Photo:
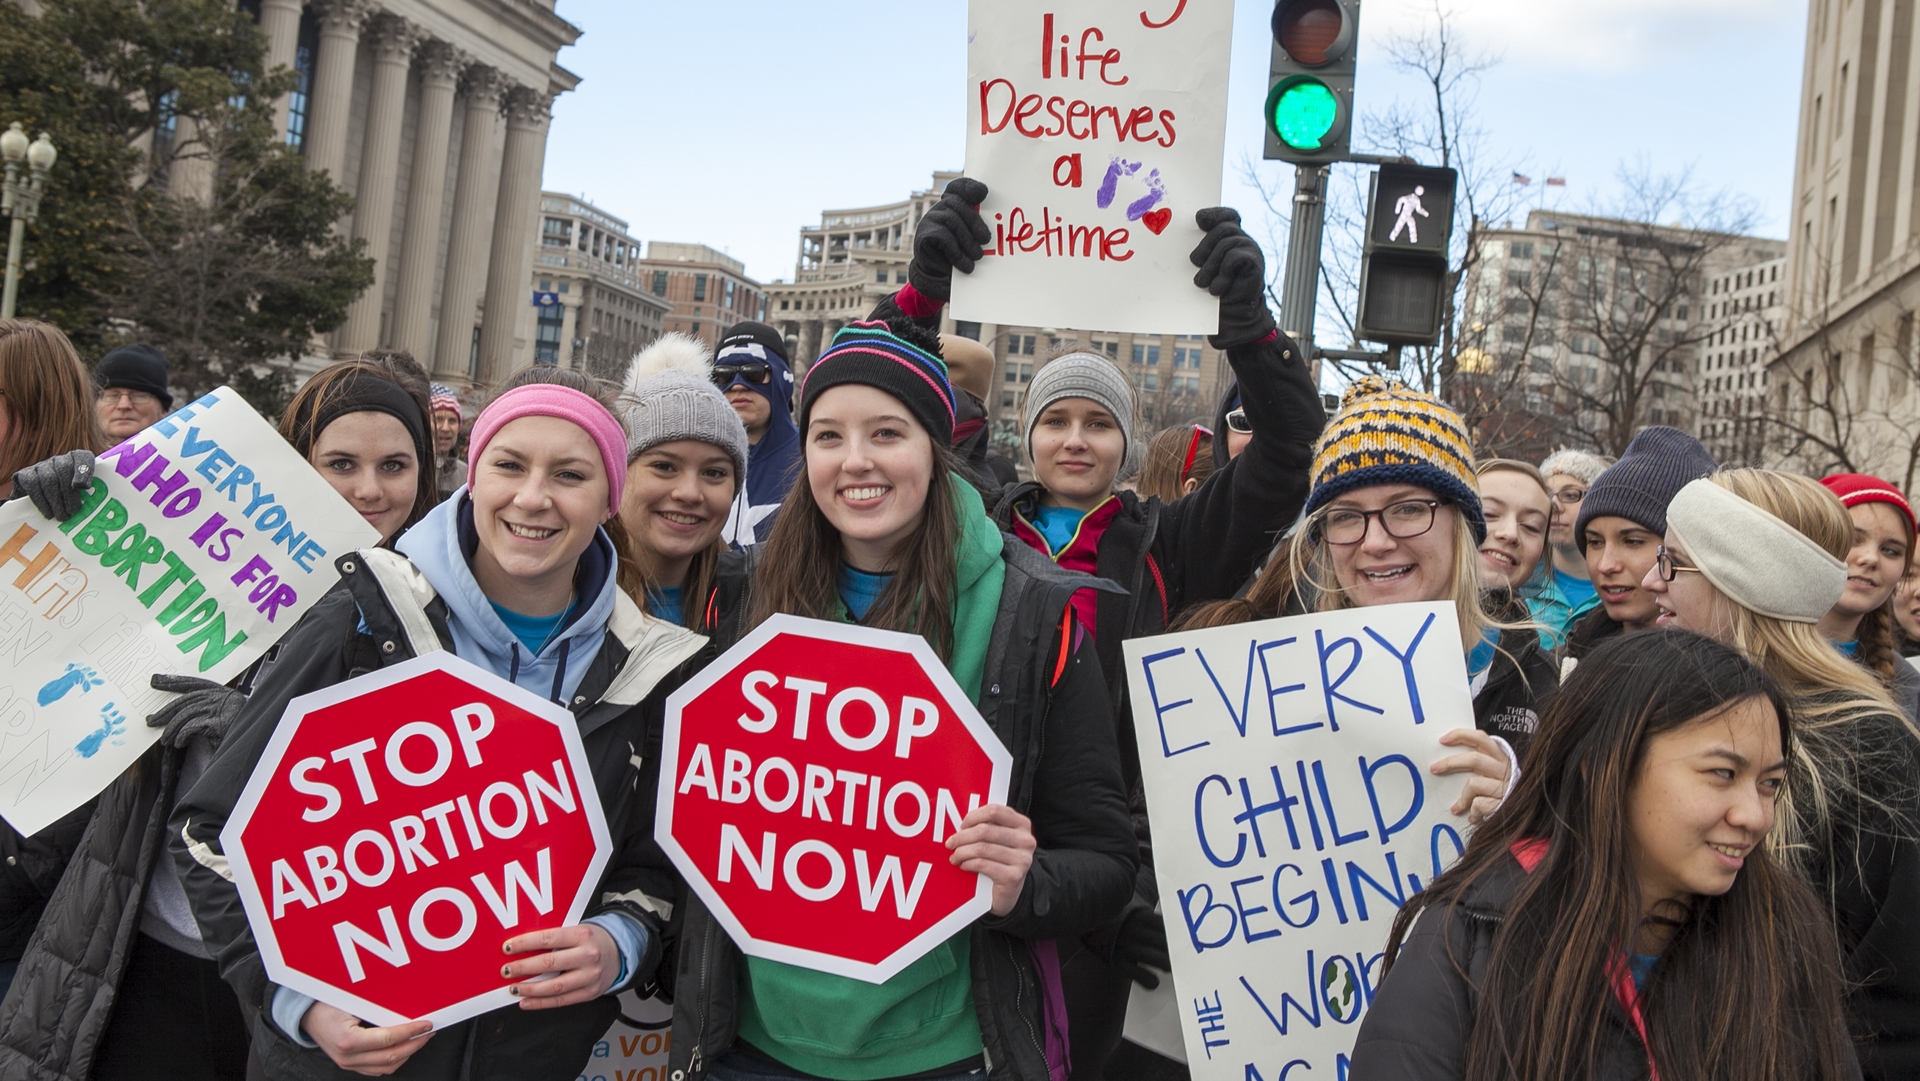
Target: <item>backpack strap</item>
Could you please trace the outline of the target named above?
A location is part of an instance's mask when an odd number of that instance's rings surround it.
[[[397,618],[415,657],[446,648],[426,612],[426,608],[437,596],[435,589],[422,573],[404,556],[388,549],[370,548],[355,553],[373,574],[390,608]]]

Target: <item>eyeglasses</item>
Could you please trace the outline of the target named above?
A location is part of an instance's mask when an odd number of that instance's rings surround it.
[[[1392,504],[1378,511],[1339,509],[1327,511],[1321,519],[1320,530],[1328,543],[1340,545],[1358,544],[1365,539],[1370,519],[1378,518],[1387,536],[1398,539],[1410,539],[1427,533],[1434,524],[1437,508],[1444,504],[1437,500],[1408,500]]]
[[[1668,582],[1674,581],[1678,573],[1683,572],[1702,573],[1699,567],[1677,563],[1665,547],[1662,545],[1657,548],[1656,567],[1662,580]]]
[[[100,405],[115,405],[124,397],[134,408],[146,408],[158,404],[158,398],[151,393],[123,388],[112,387],[100,389],[97,400]]]
[[[769,382],[771,374],[770,365],[764,362],[743,362],[735,364],[720,365],[713,367],[712,380],[717,387],[724,389],[737,381],[758,385],[763,385]]]
[[[1252,433],[1253,429],[1244,408],[1236,408],[1226,414],[1225,419],[1229,430],[1237,433],[1246,434]]]
[[[1583,501],[1587,493],[1587,489],[1567,488],[1551,493],[1553,500],[1561,504],[1571,506]]]

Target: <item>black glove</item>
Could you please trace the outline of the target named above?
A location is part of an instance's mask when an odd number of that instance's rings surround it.
[[[13,477],[13,490],[16,495],[26,495],[41,514],[51,520],[64,521],[79,512],[84,494],[90,489],[94,474],[95,456],[90,450],[78,449],[43,461],[16,472]]]
[[[1115,934],[1110,962],[1146,990],[1156,990],[1160,981],[1154,969],[1164,972],[1172,970],[1163,918],[1149,906],[1136,904],[1128,907]]]
[[[960,177],[949,184],[940,200],[923,216],[916,229],[913,258],[908,269],[909,283],[922,295],[944,303],[950,299],[952,270],[971,273],[993,234],[977,208],[988,195],[988,186],[976,180]]]
[[[1277,327],[1265,301],[1264,257],[1259,245],[1240,228],[1240,217],[1234,209],[1221,207],[1200,210],[1195,214],[1198,225],[1207,234],[1189,258],[1200,269],[1193,282],[1220,299],[1220,332],[1210,338],[1216,348],[1224,349],[1262,340]]]
[[[204,735],[212,746],[217,747],[238,716],[248,697],[239,690],[201,678],[155,674],[149,682],[153,689],[175,693],[179,696],[148,717],[147,726],[164,729],[161,739],[176,748],[184,748],[193,737]]]

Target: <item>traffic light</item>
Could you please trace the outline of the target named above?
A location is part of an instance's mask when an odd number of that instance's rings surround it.
[[[1451,169],[1385,164],[1372,177],[1362,264],[1356,336],[1362,340],[1401,345],[1432,345],[1438,342],[1444,317],[1457,172]]]
[[[1359,7],[1359,0],[1277,0],[1271,22],[1274,41],[1270,70],[1270,88],[1263,113],[1266,130],[1265,158],[1303,164],[1325,164],[1345,158],[1350,144]]]

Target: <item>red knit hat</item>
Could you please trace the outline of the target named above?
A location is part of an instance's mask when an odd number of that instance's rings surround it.
[[[1904,494],[1891,483],[1879,477],[1855,473],[1839,473],[1822,478],[1820,482],[1837,496],[1848,508],[1867,503],[1886,503],[1898,510],[1908,524],[1911,539],[1920,528],[1915,513]]]

